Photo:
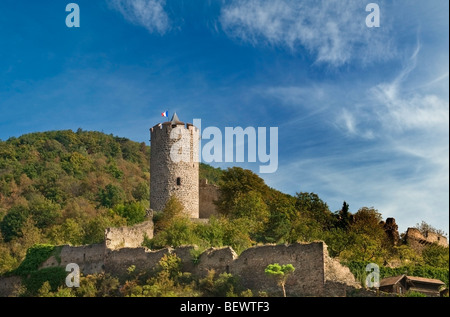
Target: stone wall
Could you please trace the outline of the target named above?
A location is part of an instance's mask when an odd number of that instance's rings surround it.
[[[436,243],[441,246],[448,247],[448,242],[446,237],[432,232],[428,232],[423,234],[416,228],[408,228],[405,236],[405,240],[407,244],[417,251],[422,252],[423,248],[434,243]]]
[[[182,122],[177,123],[165,122],[150,129],[151,133],[150,185],[150,205],[151,209],[158,212],[163,210],[167,202],[171,196],[177,197],[183,205],[186,213],[192,218],[199,218],[199,152],[199,130],[191,124],[184,125]],[[175,149],[177,155],[181,155],[181,161],[177,162],[172,159],[171,154],[171,149]]]
[[[40,268],[59,266],[65,267],[69,263],[77,263],[80,267],[81,273],[85,275],[106,272],[123,279],[128,276],[127,269],[134,264],[136,273],[143,272],[149,272],[155,268],[162,257],[166,254],[175,254],[182,260],[183,270],[201,278],[207,275],[209,270],[214,270],[217,274],[224,273],[230,273],[239,277],[244,288],[252,290],[256,295],[258,291],[265,291],[273,295],[281,295],[281,291],[275,280],[267,276],[264,271],[267,265],[275,263],[284,264],[292,264],[296,269],[286,283],[286,289],[288,296],[345,296],[348,290],[361,288],[348,269],[329,257],[326,246],[322,241],[308,244],[274,245],[255,246],[244,251],[239,257],[231,247],[213,248],[204,251],[196,260],[192,255],[192,251],[196,246],[186,246],[174,249],[168,248],[156,251],[151,251],[146,248],[123,248],[115,250],[110,250],[103,244],[79,247],[63,246],[61,252],[61,261],[59,262],[52,256],[42,264]],[[3,278],[0,282],[0,296],[7,296],[12,294],[17,281]]]
[[[120,277],[126,277],[128,268],[134,265],[135,267],[135,272],[148,272],[155,268],[164,255],[171,253],[171,249],[168,248],[156,251],[150,251],[149,249],[142,247],[137,248],[124,248],[117,250],[113,250],[108,252],[105,257],[105,272]]]
[[[60,266],[65,268],[69,263],[75,263],[80,266],[80,270],[84,275],[99,273],[104,271],[104,267],[105,257],[107,250],[104,243],[100,244],[96,244],[84,246],[77,246],[77,247],[66,245],[62,247],[60,254],[60,262],[53,256],[52,256],[41,264],[40,268],[43,268]]]
[[[11,276],[13,277],[0,277],[0,297],[6,297],[13,296],[16,291],[18,291],[21,285],[21,278],[16,276]]]
[[[212,216],[217,216],[218,214],[216,206],[213,202],[219,199],[219,187],[213,184],[208,184],[208,180],[204,179],[200,180],[199,191],[199,214],[200,218],[208,219]]]
[[[145,234],[149,239],[153,238],[153,232],[154,228],[153,221],[150,220],[134,226],[130,227],[107,228],[105,234],[105,240],[107,248],[113,250],[121,248],[131,248],[140,247],[144,240]]]
[[[267,265],[274,263],[285,264],[293,264],[295,271],[286,283],[286,291],[288,296],[319,296],[323,294],[324,280],[325,282],[323,257],[324,243],[320,243],[283,245],[267,245],[254,247],[244,251],[234,263],[231,267],[231,273],[240,276],[242,282],[244,287],[257,291],[263,290],[276,294],[281,295],[281,291],[275,280],[266,276],[264,271]]]
[[[349,268],[340,264],[337,260],[331,258],[328,254],[326,245],[324,245],[324,272],[325,280],[324,295],[333,297],[338,296],[343,297],[347,296],[348,290],[352,291],[361,287],[359,283],[355,279]]]
[[[221,248],[211,248],[207,250],[201,254],[198,260],[198,264],[194,268],[193,273],[201,277],[205,277],[208,273],[209,270],[215,270],[216,274],[227,273],[231,273],[231,267],[234,263],[234,262],[238,257],[235,251],[230,247],[225,247]]]

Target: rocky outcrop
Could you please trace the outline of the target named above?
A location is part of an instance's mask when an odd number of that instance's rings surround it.
[[[385,223],[384,223],[383,227],[390,242],[392,246],[397,246],[399,241],[399,237],[398,226],[394,218],[387,218]]]
[[[338,260],[331,258],[328,254],[328,252],[324,252],[325,285],[324,290],[324,295],[329,296],[347,296],[347,292],[350,291],[361,288],[361,286],[359,282],[358,283],[348,267],[342,265]]]

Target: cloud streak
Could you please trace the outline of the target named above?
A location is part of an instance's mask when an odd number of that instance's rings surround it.
[[[170,28],[170,20],[164,8],[165,4],[165,0],[108,0],[109,5],[114,9],[122,14],[127,21],[136,25],[144,27],[151,33],[158,33],[163,36]]]
[[[448,231],[449,149],[449,104],[447,94],[440,91],[441,82],[448,81],[448,74],[430,74],[431,80],[423,77],[417,82],[422,47],[417,45],[411,56],[404,61],[402,69],[389,81],[372,79],[373,83],[340,83],[335,87],[328,84],[313,83],[308,86],[291,86],[259,89],[295,111],[294,123],[287,128],[292,129],[297,125],[296,136],[288,141],[297,143],[296,157],[280,165],[278,174],[265,177],[271,186],[289,191],[315,191],[336,210],[346,199],[355,213],[361,206],[375,206],[385,217],[394,216],[402,226],[401,231],[423,220]],[[310,133],[319,133],[327,141],[325,151],[312,146],[304,135],[312,137]],[[310,116],[320,107],[318,117]],[[429,55],[422,58],[428,61]],[[291,147],[288,151],[296,151]]]
[[[425,135],[444,135],[448,132],[449,118],[449,102],[437,94],[425,93],[419,89],[405,89],[407,78],[415,70],[420,49],[419,44],[416,49],[404,67],[392,82],[382,82],[368,89],[365,96],[359,96],[364,101],[354,105],[348,103],[338,116],[336,124],[351,134],[362,137],[368,132],[374,131],[378,137],[382,137],[395,135],[402,136],[413,133],[420,139]],[[429,83],[423,86],[433,85]]]
[[[222,8],[220,19],[223,30],[230,36],[255,45],[270,45],[283,46],[295,51],[299,47],[303,47],[316,57],[316,62],[329,64],[335,66],[341,66],[355,60],[365,64],[392,58],[396,54],[396,50],[389,37],[390,27],[386,18],[382,28],[370,29],[365,25],[365,19],[368,14],[365,10],[365,3],[355,0],[298,1],[278,0],[250,0],[236,1]]]

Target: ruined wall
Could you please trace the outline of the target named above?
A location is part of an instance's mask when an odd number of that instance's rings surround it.
[[[53,256],[52,256],[41,264],[40,268],[43,268],[60,266],[65,268],[69,263],[75,263],[80,266],[80,270],[84,275],[99,273],[104,271],[104,267],[105,255],[107,251],[104,243],[100,244],[96,244],[84,246],[77,246],[77,247],[66,245],[62,247],[60,255],[60,262]]]
[[[155,268],[163,256],[170,253],[171,249],[168,248],[156,251],[150,251],[149,249],[142,247],[137,248],[121,248],[123,249],[109,251],[106,255],[104,260],[105,264],[105,272],[120,277],[125,277],[127,273],[127,269],[133,265],[135,266],[135,272],[148,272]]]
[[[186,213],[192,218],[199,218],[199,155],[199,130],[192,125],[180,123],[172,124],[170,121],[150,128],[151,132],[150,186],[150,208],[157,212],[163,210],[167,202],[172,195],[178,198],[183,205]],[[179,162],[174,161],[171,156],[171,152],[173,145],[177,155],[181,155]],[[175,138],[171,138],[172,131],[174,134]]]
[[[386,222],[382,222],[379,224],[382,224],[385,231],[387,235],[388,239],[393,246],[397,246],[400,238],[398,230],[398,226],[396,223],[395,218],[386,218]]]
[[[436,243],[441,246],[448,247],[448,241],[446,237],[435,233],[429,232],[426,235],[427,241],[432,243]]]
[[[60,263],[52,256],[42,264],[40,268],[59,266],[65,267],[69,263],[77,263],[80,267],[81,273],[85,275],[104,272],[123,279],[128,277],[127,269],[134,264],[136,273],[143,272],[149,272],[154,269],[165,254],[175,254],[181,259],[184,271],[200,277],[206,276],[209,270],[214,270],[216,274],[229,273],[239,277],[244,288],[251,289],[255,294],[259,291],[266,291],[272,295],[281,295],[281,290],[274,279],[266,276],[265,271],[266,266],[273,263],[286,264],[292,264],[295,268],[295,272],[291,275],[286,284],[286,289],[288,296],[345,296],[348,291],[361,288],[348,269],[329,257],[325,243],[320,242],[306,244],[276,245],[257,246],[247,249],[239,257],[232,248],[228,247],[207,249],[196,260],[191,253],[195,246],[185,246],[174,249],[170,248],[154,251],[142,247],[136,248],[123,248],[115,250],[107,249],[104,244],[78,247],[64,246],[61,251],[61,259]],[[0,296],[7,296],[12,294],[14,287],[20,281],[0,278]]]
[[[21,278],[16,276],[11,276],[13,277],[0,277],[0,297],[6,297],[13,296],[16,291],[20,288],[21,284]]]
[[[213,269],[217,274],[226,273],[231,273],[231,267],[234,263],[234,260],[238,258],[236,252],[230,247],[225,247],[221,248],[211,248],[207,250],[201,254],[198,260],[198,264],[194,268],[193,273],[200,277],[204,277],[207,275],[208,271]]]
[[[420,252],[427,246],[436,243],[441,246],[448,247],[448,242],[446,237],[441,235],[435,234],[437,233],[428,232],[424,235],[416,228],[408,228],[405,236],[405,240],[408,245],[412,248],[419,252]]]
[[[217,216],[218,214],[216,206],[213,202],[219,199],[219,187],[213,184],[208,184],[208,180],[204,179],[200,180],[199,191],[199,214],[200,218],[208,219],[212,216]]]
[[[240,276],[242,282],[245,287],[257,291],[262,290],[281,295],[281,291],[275,280],[267,277],[264,271],[268,264],[279,263],[280,265],[291,264],[295,267],[295,271],[288,280],[286,284],[287,296],[320,296],[323,292],[324,283],[325,279],[324,274],[323,254],[324,250],[322,241],[317,243],[284,245],[270,245],[254,247],[246,250],[236,259],[231,267],[231,273]]]
[[[198,249],[198,247],[193,245],[188,245],[186,246],[181,246],[177,248],[172,250],[172,254],[174,254],[179,258],[180,258],[182,262],[182,266],[181,270],[184,272],[194,272],[196,268],[196,266],[193,255],[192,256],[192,251]]]
[[[334,297],[338,296],[343,297],[347,296],[348,290],[352,291],[361,288],[360,284],[358,283],[348,267],[342,265],[336,260],[331,258],[328,254],[326,245],[324,245],[324,272],[325,280],[324,295]]]
[[[147,221],[140,224],[130,227],[107,228],[105,234],[105,240],[107,249],[115,250],[121,248],[129,248],[140,247],[144,240],[145,234],[149,239],[153,238],[153,230],[154,228],[153,221]]]

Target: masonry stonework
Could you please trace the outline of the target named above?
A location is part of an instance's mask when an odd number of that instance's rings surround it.
[[[186,213],[192,218],[199,218],[199,129],[190,124],[181,123],[175,113],[171,121],[159,124],[150,129],[151,137],[150,180],[150,208],[156,211],[162,211],[171,196],[177,197],[183,205]]]
[[[150,239],[153,238],[153,234],[154,228],[153,221],[150,220],[134,226],[130,227],[107,228],[105,234],[105,239],[106,247],[113,250],[121,248],[129,248],[140,247],[144,240],[144,236]]]
[[[344,298],[349,290],[359,289],[360,287],[359,283],[355,279],[354,275],[353,275],[348,267],[342,265],[337,261],[328,255],[327,247],[324,243],[324,250],[323,254],[324,258],[324,274],[325,278],[324,291],[323,295],[328,296],[334,297],[338,296]]]
[[[213,201],[218,201],[220,193],[218,186],[213,184],[208,184],[208,181],[205,179],[201,179],[199,187],[199,214],[200,218],[204,219],[208,219],[212,216],[218,216],[217,208]]]
[[[19,289],[22,283],[21,282],[21,278],[16,276],[11,276],[13,277],[0,277],[0,297],[5,297],[14,296],[14,295]]]
[[[291,264],[295,267],[295,271],[289,278],[286,284],[286,289],[288,296],[345,296],[347,291],[361,288],[348,268],[344,267],[337,261],[329,257],[325,243],[321,242],[308,243],[310,244],[273,245],[257,246],[247,249],[239,257],[232,248],[228,247],[207,249],[195,262],[191,252],[196,246],[186,246],[174,249],[170,248],[154,251],[142,247],[136,248],[123,248],[115,250],[108,249],[104,244],[80,247],[63,246],[59,263],[53,256],[42,264],[40,268],[60,266],[64,267],[69,263],[77,263],[80,267],[82,274],[107,273],[125,280],[128,276],[127,269],[134,264],[136,273],[145,272],[151,272],[165,254],[175,254],[181,259],[183,270],[199,277],[204,277],[211,269],[218,273],[231,273],[239,278],[244,288],[250,289],[254,292],[265,291],[273,295],[281,295],[281,291],[275,280],[265,275],[264,271],[268,264],[276,263],[283,264]],[[9,278],[0,278],[0,296],[10,296],[20,284],[20,280]]]
[[[416,251],[421,252],[425,247],[434,243],[444,247],[448,247],[448,242],[446,237],[432,232],[427,232],[423,234],[416,228],[408,228],[405,236],[405,240],[408,245]]]
[[[113,250],[107,253],[105,257],[105,269],[104,271],[120,278],[123,278],[127,276],[127,270],[132,266],[136,267],[135,272],[149,272],[156,267],[163,256],[170,253],[171,249],[167,248],[161,250],[153,251],[143,247],[138,248],[124,248],[117,250]]]
[[[95,244],[91,245],[75,247],[67,245],[62,246],[59,258],[60,258],[60,262],[53,256],[52,256],[41,264],[40,268],[43,268],[60,266],[65,268],[69,263],[75,263],[80,266],[80,271],[85,275],[98,273],[104,271],[104,262],[107,249],[106,248],[104,243],[99,244]]]
[[[230,247],[224,247],[222,248],[211,248],[202,253],[199,258],[198,263],[194,269],[194,272],[197,276],[204,277],[207,275],[209,270],[214,270],[216,274],[231,273],[231,267],[235,261],[238,257],[235,251]]]
[[[264,271],[268,264],[277,263],[281,265],[287,264],[291,264],[296,268],[286,283],[287,296],[319,296],[323,294],[325,277],[324,274],[324,264],[323,260],[324,244],[320,243],[302,244],[297,243],[290,245],[268,245],[255,247],[245,250],[233,264],[231,267],[231,273],[240,277],[244,287],[257,291],[267,291],[270,293],[281,295],[281,289],[277,284],[276,280],[267,277]]]

